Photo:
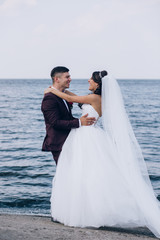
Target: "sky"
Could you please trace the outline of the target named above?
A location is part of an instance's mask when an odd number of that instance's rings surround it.
[[[50,72],[52,68],[59,65],[68,67],[72,78],[89,78],[92,72],[98,70],[106,70],[117,78],[148,79],[160,79],[160,0],[83,0],[79,1],[73,0],[0,0],[0,78],[50,78]]]

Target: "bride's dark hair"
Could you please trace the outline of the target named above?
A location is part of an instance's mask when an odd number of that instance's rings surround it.
[[[102,78],[107,75],[108,75],[107,71],[103,70],[104,71],[97,71],[93,72],[92,77],[90,78],[92,78],[94,82],[98,83],[98,87],[97,88],[94,92],[94,94],[101,95],[102,91]],[[78,103],[78,105],[81,109],[83,104],[83,103]]]
[[[101,95],[102,91],[102,78],[108,74],[107,71],[103,70],[104,71],[97,71],[93,72],[92,77],[90,78],[92,78],[94,82],[98,83],[98,87],[97,88],[94,92],[94,94]]]

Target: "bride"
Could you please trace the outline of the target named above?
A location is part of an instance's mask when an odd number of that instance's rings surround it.
[[[55,178],[54,176],[51,200],[51,213],[54,220],[69,226],[88,227],[113,226],[116,227],[135,227],[146,226],[158,237],[160,237],[160,216],[159,203],[156,197],[150,182],[146,166],[138,143],[133,132],[132,128],[125,110],[121,92],[116,80],[112,77],[102,78],[108,74],[105,70],[101,72],[98,71],[93,73],[91,78],[88,80],[89,84],[89,89],[93,94],[85,96],[78,96],[68,91],[64,93],[51,88],[47,89],[46,92],[51,92],[59,97],[71,102],[83,103],[82,108],[82,115],[88,114],[91,117],[96,117],[96,122],[90,126],[83,126],[76,129],[72,129],[63,147],[58,163]],[[97,121],[102,116],[103,129],[97,126]]]

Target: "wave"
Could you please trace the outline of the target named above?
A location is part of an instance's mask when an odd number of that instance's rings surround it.
[[[40,207],[46,209],[50,209],[50,198],[45,197],[43,198],[40,197],[36,199],[30,198],[22,199],[24,198],[18,199],[11,199],[4,201],[0,201],[0,208],[9,208],[7,207],[12,208],[10,207],[14,208],[16,207],[17,208],[36,208]]]
[[[51,183],[56,170],[56,167],[52,157],[51,153],[41,152],[41,148],[45,133],[45,126],[43,116],[40,109],[41,103],[43,96],[43,90],[50,84],[50,80],[9,80],[5,79],[0,81],[0,93],[1,108],[0,128],[1,134],[0,138],[1,146],[0,177],[1,181],[0,192],[1,197],[0,210],[5,209],[16,209],[15,211],[27,209],[26,212],[30,211],[41,213],[46,209],[49,211],[50,205]],[[160,201],[160,167],[159,163],[160,157],[159,141],[160,137],[158,129],[160,128],[159,111],[160,107],[159,103],[160,99],[159,91],[160,87],[160,81],[149,81],[141,80],[137,81],[131,80],[118,80],[124,97],[126,109],[128,113],[136,135],[144,153],[144,155],[149,171],[151,180],[157,194],[159,194],[158,198]],[[72,81],[70,90],[79,95],[88,94],[88,81],[80,79]],[[80,117],[80,109],[75,103],[72,110],[75,117]]]

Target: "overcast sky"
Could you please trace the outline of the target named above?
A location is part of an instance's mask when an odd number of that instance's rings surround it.
[[[88,78],[93,71],[106,69],[111,72],[117,78],[160,78],[160,0],[83,0],[79,1],[73,0],[0,0],[0,78],[49,78],[50,70],[57,65],[63,65],[69,68],[72,78]]]

